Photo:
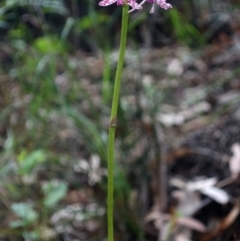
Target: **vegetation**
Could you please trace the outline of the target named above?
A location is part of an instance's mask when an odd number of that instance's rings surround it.
[[[120,19],[121,10],[112,6],[108,9],[98,7],[96,1],[28,0],[5,0],[0,3],[0,92],[0,240],[27,240],[31,241],[72,240],[106,240],[107,145],[107,137],[114,77],[117,59],[115,50],[119,43]],[[162,175],[160,184],[158,170],[162,156],[166,149],[175,147],[174,137],[179,130],[167,127],[169,123],[159,122],[159,116],[169,110],[180,111],[183,106],[192,106],[226,89],[234,88],[232,80],[239,77],[239,69],[234,61],[226,68],[232,71],[214,75],[207,74],[217,68],[219,62],[214,62],[216,66],[204,66],[196,59],[202,59],[210,62],[211,51],[205,56],[203,51],[213,45],[222,48],[226,48],[227,42],[233,34],[229,29],[228,22],[219,18],[222,12],[230,16],[239,8],[239,3],[232,1],[228,3],[219,0],[218,8],[211,5],[210,1],[181,0],[168,12],[158,11],[153,15],[149,15],[148,11],[132,13],[130,17],[128,46],[126,54],[122,93],[119,109],[118,127],[116,133],[115,200],[114,225],[116,229],[115,240],[131,241],[156,240],[156,234],[152,221],[146,225],[146,216],[160,196],[168,195],[161,184],[166,181]],[[239,104],[239,97],[217,108],[214,112],[203,111],[197,116],[213,119],[229,112]],[[183,101],[178,99],[179,89],[198,86],[197,80],[189,77],[195,70],[200,76],[199,83],[203,90]],[[171,231],[175,221],[171,218],[167,238],[171,241]],[[171,209],[170,204],[162,203],[161,211],[167,212]],[[217,29],[211,28],[216,21],[221,26]],[[187,69],[189,75],[182,76],[183,68]],[[206,73],[207,80],[200,74]],[[206,71],[200,68],[211,68]],[[159,139],[162,134],[165,140]]]

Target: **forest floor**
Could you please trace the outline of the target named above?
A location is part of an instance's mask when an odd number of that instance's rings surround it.
[[[224,33],[220,33],[207,45],[196,50],[179,45],[157,49],[128,49],[126,53],[117,132],[115,187],[115,241],[124,241],[235,241],[240,240],[240,22],[234,21],[234,33],[231,37]],[[101,55],[91,55],[79,51],[76,55],[67,56],[69,67],[60,60],[56,63],[57,71],[54,77],[54,96],[44,91],[51,89],[51,84],[46,86],[36,77],[36,88],[28,95],[29,82],[23,78],[20,82],[14,71],[0,76],[0,101],[1,165],[0,176],[3,181],[0,187],[0,240],[61,240],[66,241],[89,240],[106,240],[106,148],[106,140],[109,118],[109,108],[111,83],[107,79],[112,79],[117,58],[117,51],[109,54],[109,71],[105,76],[106,82],[102,82],[105,58]],[[68,72],[73,67],[75,77]],[[43,93],[38,96],[40,88]]]

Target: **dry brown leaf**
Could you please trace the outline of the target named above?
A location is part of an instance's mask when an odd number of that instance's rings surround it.
[[[231,150],[233,152],[233,156],[230,158],[229,162],[229,166],[232,176],[237,176],[240,172],[240,144],[238,143],[236,143],[232,145]]]
[[[227,216],[220,222],[219,222],[218,226],[214,229],[214,231],[208,233],[203,237],[205,241],[210,240],[211,240],[220,233],[224,230],[225,230],[232,225],[238,216],[240,212],[240,200],[237,200],[234,206]]]
[[[161,227],[160,222],[161,224],[164,222],[170,223],[174,221],[177,225],[180,225],[191,229],[200,232],[206,232],[207,230],[206,226],[202,223],[194,218],[183,216],[178,217],[166,214],[160,214],[160,213],[156,211],[152,211],[152,212],[148,214],[145,218],[146,223],[147,222],[154,221],[154,223],[156,228],[160,228]]]
[[[192,181],[187,182],[186,187],[187,190],[190,191],[197,191],[207,188],[214,186],[217,182],[217,179],[215,177],[211,178],[203,179]]]
[[[194,118],[198,116],[202,113],[210,111],[211,107],[209,103],[204,101],[199,103],[198,103],[193,106],[186,109],[182,111],[174,113],[159,113],[157,116],[157,120],[165,126],[169,127],[175,125],[182,125],[184,122]]]
[[[192,240],[188,238],[185,234],[179,233],[177,235],[176,233],[175,241],[190,241]]]
[[[222,204],[226,204],[228,203],[230,198],[228,194],[223,190],[217,187],[207,187],[209,188],[205,188],[200,190],[201,192],[202,193],[207,196],[219,203]]]
[[[227,228],[231,225],[233,224],[233,223],[236,219],[240,212],[240,203],[238,202],[236,202],[234,206],[230,212],[223,220],[220,226],[221,230],[225,230]]]
[[[197,220],[193,218],[189,217],[179,217],[177,220],[177,224],[182,226],[187,227],[193,230],[200,232],[206,232],[207,230],[207,228],[204,224]]]
[[[188,182],[187,185],[187,190],[198,191],[214,200],[219,203],[221,204],[225,204],[228,203],[230,198],[228,194],[223,190],[219,188],[214,186],[217,182],[217,179],[215,178],[207,178],[209,179],[200,180],[192,182]]]
[[[199,194],[196,192],[194,192],[182,191],[178,206],[177,207],[177,212],[181,213],[181,215],[186,216],[190,216],[196,212],[201,206],[201,202],[202,204]]]

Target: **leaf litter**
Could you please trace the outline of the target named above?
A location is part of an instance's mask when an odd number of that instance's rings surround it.
[[[139,49],[138,54],[135,50],[128,51],[123,80],[124,82],[121,101],[123,113],[119,119],[117,138],[117,159],[122,160],[117,163],[117,168],[125,171],[129,186],[118,175],[116,202],[116,240],[138,240],[135,234],[137,225],[142,228],[147,241],[163,241],[167,240],[180,241],[220,241],[240,239],[240,205],[240,181],[239,177],[240,157],[240,75],[239,34],[237,31],[231,42],[221,37],[217,44],[209,44],[206,48],[194,51],[187,47],[175,46],[153,50]],[[58,113],[48,117],[57,130],[58,149],[61,153],[66,144],[70,145],[74,158],[71,162],[72,170],[66,171],[66,161],[60,162],[64,175],[58,169],[56,175],[68,183],[67,195],[62,202],[62,208],[53,213],[50,220],[53,232],[64,240],[99,240],[106,235],[104,230],[105,216],[105,193],[99,186],[106,178],[106,164],[101,156],[95,153],[97,147],[87,148],[87,135],[78,132],[77,124],[71,120],[63,120]],[[82,89],[89,95],[92,102],[83,97],[79,110],[94,121],[99,120],[91,113],[93,105],[95,113],[103,113],[99,119],[100,127],[107,128],[108,109],[101,110],[101,80],[104,58],[100,55],[96,57],[78,53],[79,56],[71,57],[72,64],[81,80]],[[26,103],[14,91],[10,92],[13,96],[15,108],[11,115],[11,123],[16,123],[21,113],[21,107]],[[56,77],[55,82],[60,91],[67,95],[69,91],[69,76],[64,73]],[[38,173],[41,183],[46,177],[46,173]],[[113,52],[111,59],[117,61]],[[7,191],[1,188],[2,194]],[[6,219],[14,219],[9,215]],[[29,97],[27,103],[31,102]],[[0,126],[2,132],[4,127]]]

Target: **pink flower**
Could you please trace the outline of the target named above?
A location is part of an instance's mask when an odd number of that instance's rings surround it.
[[[136,1],[138,0],[103,0],[99,2],[100,7],[101,6],[108,6],[114,3],[117,3],[117,5],[123,5],[125,3],[132,7],[132,9],[128,12],[131,12],[137,10],[142,9],[142,5],[147,2],[148,2],[152,3],[152,7],[150,11],[150,13],[153,13],[155,8],[155,4],[159,5],[162,8],[166,10],[173,7],[172,6],[172,5],[168,3],[166,3],[166,0],[142,0],[142,2],[138,4]]]
[[[99,2],[99,5],[102,6],[108,6],[116,2],[118,4],[116,5],[121,5],[125,3],[125,0],[103,0]],[[134,9],[141,9],[142,7],[138,4],[137,4],[136,0],[126,0],[126,4],[127,4],[133,8]]]
[[[172,5],[168,3],[166,3],[166,0],[145,0],[141,3],[143,3],[146,1],[152,3],[153,3],[152,7],[150,11],[150,13],[153,13],[154,11],[155,2],[157,4],[162,8],[166,10],[173,7],[172,6]],[[139,4],[141,5],[143,4]]]

